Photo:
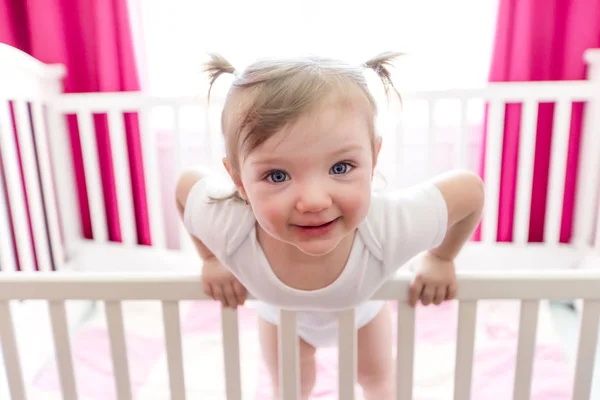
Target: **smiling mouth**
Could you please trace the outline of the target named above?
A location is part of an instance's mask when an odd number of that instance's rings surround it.
[[[339,219],[339,217],[323,224],[317,225],[295,225],[298,227],[302,229],[311,230],[316,230],[325,228],[332,225],[335,222]]]
[[[317,229],[325,227],[333,223],[335,221],[333,220],[331,221],[323,224],[317,225],[300,225],[301,228],[308,229]]]

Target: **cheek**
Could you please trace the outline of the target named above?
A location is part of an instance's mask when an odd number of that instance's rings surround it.
[[[358,219],[365,215],[368,209],[370,201],[370,196],[358,195],[354,194],[343,201],[344,213],[346,214],[355,216]]]
[[[278,197],[268,193],[263,193],[260,191],[255,191],[248,194],[256,218],[263,228],[270,231],[278,229],[278,226],[288,219],[283,206],[283,202],[277,201]]]
[[[367,213],[370,205],[371,193],[371,187],[369,179],[365,180],[362,180],[352,187],[352,190],[344,192],[338,203],[342,209],[342,212],[355,223],[360,223]]]
[[[266,202],[261,205],[259,212],[260,218],[264,221],[270,224],[277,224],[281,222],[284,218],[284,214],[280,207],[278,207],[277,203],[273,202]]]

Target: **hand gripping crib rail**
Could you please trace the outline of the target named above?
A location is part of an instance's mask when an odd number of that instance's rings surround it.
[[[184,399],[185,388],[178,301],[205,300],[198,285],[199,261],[179,229],[168,228],[174,217],[169,189],[175,174],[182,166],[186,148],[197,146],[207,153],[210,164],[218,162],[221,144],[217,133],[210,129],[209,108],[198,98],[153,96],[145,93],[63,94],[61,83],[65,73],[61,66],[44,64],[9,46],[0,45],[0,268],[0,327],[6,380],[0,375],[0,395],[9,394],[14,399],[26,398],[25,393],[36,371],[32,364],[46,336],[55,353],[64,398],[77,399],[69,339],[90,302],[105,302],[117,398],[133,397],[125,353],[122,302],[135,299],[153,299],[162,302],[171,398]],[[480,241],[468,243],[456,262],[460,270],[459,307],[453,392],[456,398],[468,398],[471,391],[476,314],[477,304],[487,299],[515,299],[521,301],[514,392],[515,398],[528,398],[530,391],[537,315],[542,299],[582,299],[581,331],[572,391],[575,399],[587,398],[591,384],[596,340],[600,280],[595,271],[579,270],[599,264],[598,184],[600,176],[600,52],[591,49],[587,54],[588,80],[568,82],[534,82],[491,84],[485,88],[405,93],[404,104],[424,104],[425,141],[418,144],[427,155],[423,170],[434,173],[435,144],[446,139],[440,136],[436,108],[449,98],[459,105],[457,134],[450,141],[456,152],[451,166],[467,166],[470,146],[468,105],[479,100],[488,106],[485,176],[487,198]],[[515,197],[514,237],[510,243],[496,240],[505,103],[522,103],[519,167]],[[556,103],[543,242],[528,242],[536,127],[537,105],[544,102]],[[414,386],[415,313],[403,303],[409,277],[401,276],[382,287],[375,297],[398,302],[398,399],[412,399]],[[560,234],[571,115],[571,103],[586,102],[577,179],[573,235],[569,243],[560,242]],[[141,244],[132,194],[133,185],[123,113],[136,113],[140,124],[141,158],[151,246]],[[92,116],[106,115],[114,175],[112,180],[117,202],[121,240],[110,240],[102,164]],[[339,364],[339,399],[353,399],[356,369],[356,332],[342,327],[352,325],[353,313],[347,311],[340,313]],[[227,399],[241,398],[237,312],[224,310],[222,331]],[[284,399],[296,398],[298,376],[294,313],[283,311],[281,327],[281,374]],[[91,235],[83,235],[68,131],[66,115],[74,117],[82,155]],[[393,177],[407,166],[406,149],[413,145],[404,125],[397,124],[395,134],[386,139],[388,152],[381,157]],[[31,337],[18,321],[37,321],[39,299],[49,304],[50,325],[28,325],[36,331]],[[171,158],[160,154],[161,142],[157,140],[157,125],[167,126],[177,156]],[[202,143],[186,142],[199,125]],[[74,312],[67,313],[67,300],[79,300]],[[173,117],[159,120],[153,118],[162,111]],[[184,238],[173,245],[168,239],[173,236]],[[189,114],[206,118],[190,122]],[[25,336],[26,346],[16,345]]]

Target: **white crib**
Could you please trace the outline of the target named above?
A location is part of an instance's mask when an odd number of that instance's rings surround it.
[[[173,233],[167,228],[175,213],[162,190],[165,172],[157,155],[156,116],[159,109],[166,109],[174,115],[171,128],[176,155],[172,169],[174,173],[184,165],[183,151],[189,147],[184,109],[201,116],[210,115],[202,98],[162,98],[144,93],[62,94],[62,79],[67,71],[58,65],[46,65],[13,48],[0,44],[0,189],[0,332],[6,376],[0,372],[0,398],[25,399],[49,398],[86,399],[76,381],[71,338],[97,304],[104,306],[114,377],[114,390],[118,400],[135,398],[126,350],[124,302],[150,300],[159,302],[164,329],[168,383],[163,393],[151,398],[191,399],[189,372],[184,361],[181,303],[206,300],[198,282],[201,265],[184,236],[173,246],[167,238],[182,231],[179,224]],[[403,93],[405,106],[415,104],[433,105],[449,99],[459,104],[459,136],[449,139],[456,148],[456,166],[465,166],[468,148],[466,102],[476,100],[489,104],[485,178],[487,195],[481,241],[469,243],[458,258],[459,284],[455,361],[450,398],[471,398],[478,303],[488,300],[514,300],[519,303],[518,334],[513,385],[515,399],[529,399],[531,394],[538,315],[545,300],[582,300],[580,332],[571,391],[574,400],[589,398],[592,385],[600,308],[600,273],[593,268],[600,265],[600,215],[597,208],[600,180],[600,50],[590,50],[585,55],[589,67],[588,80],[568,82],[535,82],[492,84],[484,88]],[[515,238],[510,244],[496,241],[504,104],[524,103],[516,203]],[[556,102],[545,240],[541,243],[527,243],[535,135],[536,105],[541,102]],[[410,277],[401,274],[374,296],[397,303],[397,399],[415,399],[415,341],[416,311],[404,305]],[[138,113],[142,135],[144,169],[153,245],[138,245],[135,228],[124,130],[121,117],[124,112]],[[574,236],[570,243],[560,243],[559,238],[571,104],[576,101],[587,102],[576,199]],[[91,114],[108,114],[123,242],[109,242]],[[235,399],[252,398],[245,392],[240,364],[239,311],[221,310],[224,388],[215,398]],[[79,126],[94,239],[83,239],[66,128],[63,116],[76,113]],[[352,311],[340,312],[337,380],[340,399],[355,399],[356,343]],[[282,311],[280,346],[282,397],[286,399],[297,399],[299,374],[294,312]],[[43,362],[55,361],[61,385],[54,398],[32,393],[31,384]],[[402,124],[392,124],[397,128],[382,161],[395,168],[406,160],[397,153],[405,145]],[[216,166],[220,155],[220,137],[208,127],[209,118],[199,146],[208,149],[203,162]],[[428,107],[422,117],[429,124],[422,148],[434,149],[436,109]],[[12,130],[10,103],[14,108],[17,133]],[[437,172],[426,159],[424,166],[429,173]],[[17,249],[20,272],[12,243]],[[27,217],[31,217],[31,236]]]

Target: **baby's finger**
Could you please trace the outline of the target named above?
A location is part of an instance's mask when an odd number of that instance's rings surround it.
[[[243,305],[246,299],[247,292],[244,286],[239,283],[238,281],[233,281],[232,284],[233,290],[235,294],[237,300],[237,304],[242,305]]]
[[[238,307],[237,306],[237,300],[232,285],[228,283],[222,284],[222,288],[225,300],[224,302],[224,306],[234,308]]]
[[[209,284],[205,282],[203,282],[203,291],[205,295],[215,300],[215,298],[212,290],[212,286]]]
[[[423,287],[423,284],[420,277],[421,276],[417,276],[415,280],[411,285],[409,289],[409,296],[408,300],[409,304],[411,307],[415,307],[417,302],[421,295]]]
[[[223,294],[221,285],[217,284],[213,284],[215,285],[212,285],[212,290],[214,299],[221,302],[221,303],[225,303],[225,299]]]
[[[446,296],[446,300],[454,300],[457,294],[457,287],[456,283],[451,283],[448,287]]]
[[[443,302],[446,297],[447,292],[446,287],[445,285],[440,285],[435,289],[435,293],[433,299],[433,304],[435,305],[439,305]]]
[[[435,294],[435,286],[433,285],[425,285],[425,286],[421,295],[420,300],[421,298],[421,303],[425,306],[431,304]]]

